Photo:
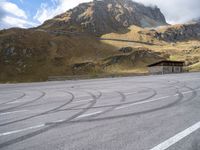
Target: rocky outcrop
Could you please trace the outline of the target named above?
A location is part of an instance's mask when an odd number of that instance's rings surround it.
[[[125,53],[129,53],[133,51],[133,48],[131,47],[123,47],[119,49],[120,52]]]
[[[157,38],[158,38],[165,41],[171,42],[182,41],[187,40],[200,38],[200,24],[198,23],[194,23],[196,24],[181,25],[177,27],[176,26],[172,26],[168,28],[163,32],[157,34]]]
[[[136,25],[142,27],[153,27],[167,24],[164,16],[161,12],[159,8],[155,7],[147,7],[141,4],[134,2],[131,0],[94,0],[93,2],[85,3],[81,4],[73,9],[70,10],[50,20],[46,21],[43,25],[39,27],[40,29],[51,30],[62,30],[74,32],[88,32],[96,35],[100,35],[106,33],[114,32],[118,32],[126,30],[130,25]]]
[[[195,23],[200,23],[200,18],[195,18],[197,19],[193,19],[187,23],[190,23],[188,24]]]
[[[129,64],[129,66],[134,67],[136,67],[140,65],[140,67],[146,67],[144,66],[150,63],[155,62],[157,62],[155,61],[166,59],[166,56],[159,52],[154,52],[146,48],[140,48],[136,49],[131,53],[124,55],[125,54],[119,55],[117,55],[109,57],[103,60],[103,66],[104,68],[110,66],[118,64],[117,65]]]
[[[153,29],[143,32],[144,31],[139,32],[139,34],[151,37],[153,39],[155,38],[162,41],[170,42],[187,41],[187,40],[200,39],[200,23],[192,23],[192,24],[174,25],[169,26],[155,29]]]

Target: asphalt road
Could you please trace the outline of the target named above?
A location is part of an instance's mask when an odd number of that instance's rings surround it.
[[[115,78],[54,82],[15,84],[0,84],[0,149],[3,150],[167,150],[200,150],[200,73],[188,73],[183,74],[131,77]]]

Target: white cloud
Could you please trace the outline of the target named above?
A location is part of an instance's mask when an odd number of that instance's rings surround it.
[[[165,0],[133,0],[137,2],[143,3],[146,5],[157,5],[161,10],[165,16],[167,21],[174,24],[177,23],[184,23],[191,20],[192,19],[200,17],[200,8],[199,10],[200,4],[200,0]]]
[[[5,2],[0,2],[0,8],[6,12],[7,14],[12,15],[26,19],[27,19],[27,17],[26,13],[15,4],[14,3],[3,1]]]
[[[7,1],[8,0],[4,0],[0,2],[0,29],[3,29],[13,27],[20,27],[25,28],[29,27],[36,26],[36,24],[28,20],[28,16],[26,15],[25,11],[21,9],[15,4]]]
[[[2,19],[2,20],[6,26],[7,28],[14,27],[18,27],[25,28],[34,26],[38,25],[36,23],[30,22],[26,20],[14,17],[8,16],[7,16]]]
[[[39,8],[35,16],[34,15],[34,19],[41,23],[42,23],[46,20],[54,17],[55,16],[64,12],[71,8],[72,8],[78,5],[80,3],[93,1],[91,0],[51,0],[53,4],[53,6],[50,6],[46,3],[42,3],[40,9]]]

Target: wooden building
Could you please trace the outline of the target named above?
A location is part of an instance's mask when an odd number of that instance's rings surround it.
[[[184,62],[182,61],[176,61],[162,60],[164,61],[160,61],[149,65],[148,66],[149,73],[154,74],[163,74],[176,73],[180,73],[184,72],[183,66],[184,68]]]

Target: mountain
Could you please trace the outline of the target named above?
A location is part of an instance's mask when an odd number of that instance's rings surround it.
[[[128,26],[135,25],[142,27],[154,27],[162,25],[167,25],[164,15],[161,12],[159,8],[155,7],[147,7],[142,4],[134,2],[131,0],[94,0],[93,2],[85,3],[81,4],[73,9],[70,10],[64,13],[44,22],[45,23],[38,28],[48,30],[60,30],[78,32],[88,32],[97,35],[101,35],[106,33],[126,31]]]
[[[188,24],[196,23],[200,23],[200,18],[197,18],[193,19],[189,21],[188,20]]]
[[[180,60],[186,60],[187,69],[194,71],[200,70],[200,23],[197,21],[189,24],[175,25],[168,25],[163,15],[157,7],[148,7],[130,0],[95,0],[95,1],[81,4],[74,8],[45,22],[39,27],[28,29],[13,28],[6,30],[0,30],[0,82],[45,81],[50,76],[66,76],[87,75],[91,76],[102,75],[111,75],[143,73],[148,73],[147,65],[163,59]]]
[[[134,36],[137,37],[136,40],[140,40],[139,37],[144,36],[144,37],[148,37],[148,40],[154,40],[156,39],[161,41],[170,42],[174,42],[185,41],[189,40],[200,39],[200,23],[192,23],[188,24],[180,24],[174,25],[162,26],[157,28],[153,28],[144,30],[140,30],[140,28],[137,34],[136,32]],[[134,29],[136,29],[135,27]],[[128,31],[127,33],[129,33]]]
[[[163,28],[158,29],[156,35],[155,33],[155,37],[161,40],[167,41],[170,42],[174,42],[187,40],[196,39],[200,39],[200,23],[191,23],[193,24],[189,24],[175,25]]]

